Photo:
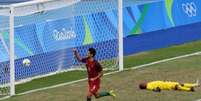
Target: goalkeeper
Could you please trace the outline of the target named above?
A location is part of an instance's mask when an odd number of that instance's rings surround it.
[[[73,51],[78,61],[81,62],[85,63],[86,65],[88,76],[88,90],[87,101],[91,101],[91,97],[94,95],[97,99],[98,98],[105,96],[111,96],[115,97],[116,95],[112,92],[114,91],[106,92],[101,92],[99,93],[101,78],[103,74],[102,69],[102,67],[99,62],[94,59],[94,58],[96,54],[96,50],[93,48],[89,48],[88,51],[88,53],[86,57],[85,58],[81,58],[77,50],[75,49],[73,49]]]
[[[177,82],[165,81],[153,81],[151,82],[144,82],[139,84],[139,88],[141,89],[145,89],[157,92],[160,92],[162,90],[173,90],[186,91],[190,91],[194,92],[196,90],[193,88],[198,87],[200,86],[199,81],[195,82],[197,83],[181,83]]]

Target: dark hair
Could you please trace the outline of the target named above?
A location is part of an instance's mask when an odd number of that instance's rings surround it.
[[[142,89],[146,89],[147,87],[146,83],[141,83],[140,85],[139,83],[139,88]]]
[[[91,52],[89,53],[93,55],[93,58],[96,54],[96,50],[93,48],[89,48],[88,51]]]

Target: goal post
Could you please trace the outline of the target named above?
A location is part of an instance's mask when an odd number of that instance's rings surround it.
[[[118,38],[119,42],[119,71],[123,71],[124,62],[123,64],[124,61],[122,60],[124,60],[123,57],[124,59],[123,54],[123,49],[124,51],[123,46],[123,0],[118,0],[118,30],[119,40]]]
[[[14,50],[15,52],[14,47],[14,7],[10,7],[9,23],[10,27],[9,26],[10,32],[9,38],[10,40],[10,50],[9,48],[10,52],[9,51],[10,55],[9,53],[10,64],[10,96],[16,95],[15,94],[15,54]]]
[[[72,52],[72,48],[77,48],[79,52],[82,57],[86,56],[88,48],[93,47],[97,50],[97,54],[95,58],[104,66],[104,70],[121,71],[123,70],[123,31],[122,0],[92,0],[36,0],[27,2],[15,4],[0,6],[3,8],[9,8],[4,10],[2,8],[0,11],[0,20],[4,20],[2,16],[6,16],[7,18],[6,26],[1,27],[1,33],[0,48],[5,52],[0,55],[4,57],[0,61],[0,68],[5,68],[5,65],[9,67],[8,70],[9,76],[3,69],[1,72],[7,75],[0,78],[0,81],[4,81],[0,84],[9,88],[8,94],[11,96],[15,95],[15,84],[18,84],[30,81],[30,80],[44,77],[67,71],[83,69],[84,65],[78,62],[75,58]],[[3,54],[6,52],[6,48],[7,46],[10,54]],[[0,22],[4,25],[6,22]]]

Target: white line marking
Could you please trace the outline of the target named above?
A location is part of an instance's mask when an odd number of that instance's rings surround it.
[[[166,62],[179,59],[193,56],[197,55],[201,55],[201,51],[199,52],[197,52],[185,55],[175,57],[167,59],[164,59],[159,61],[153,62],[146,64],[138,66],[133,67],[130,69],[136,69],[149,66],[157,64]],[[126,69],[125,68],[125,70],[126,70]],[[129,70],[129,69],[128,68],[128,70]]]
[[[7,96],[0,98],[0,100],[4,100],[10,98],[10,96]]]

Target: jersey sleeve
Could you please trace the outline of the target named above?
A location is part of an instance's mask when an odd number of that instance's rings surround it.
[[[147,89],[150,90],[155,90],[158,86],[158,84],[154,82],[150,83],[147,84]]]
[[[147,89],[149,90],[153,90],[157,87],[150,86],[147,86]]]
[[[164,85],[165,87],[164,82],[160,81],[153,81],[155,82],[151,82],[147,84],[147,88],[148,90],[157,91],[164,90],[165,89]]]
[[[96,62],[96,71],[98,72],[102,72],[102,67],[100,63],[98,62]]]
[[[81,61],[82,63],[86,63],[88,58],[82,58]]]

